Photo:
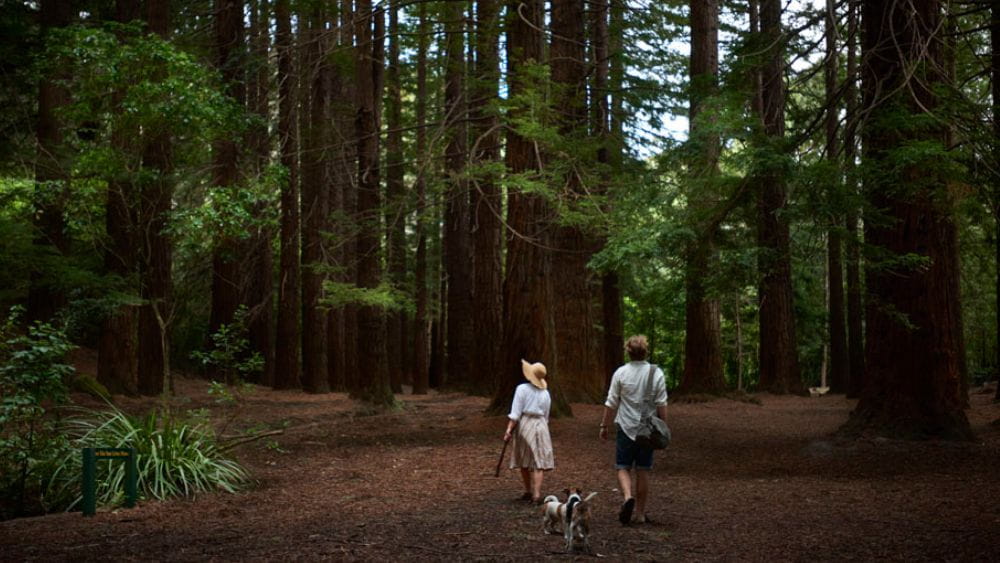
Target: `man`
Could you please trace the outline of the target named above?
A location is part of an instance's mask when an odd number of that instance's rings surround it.
[[[655,409],[658,416],[666,422],[667,416],[667,393],[663,372],[657,367],[651,370],[651,366],[646,360],[648,353],[648,340],[642,334],[627,338],[625,349],[631,361],[617,369],[611,381],[600,428],[600,438],[607,440],[608,428],[612,416],[616,427],[616,468],[618,480],[624,499],[619,515],[619,521],[625,526],[633,520],[638,523],[650,523],[646,514],[649,485],[649,473],[653,464],[653,450],[639,447],[634,441],[643,413],[651,413]],[[634,496],[631,473],[634,468]],[[653,380],[650,386],[646,380],[652,376]],[[652,393],[647,392],[651,386]]]

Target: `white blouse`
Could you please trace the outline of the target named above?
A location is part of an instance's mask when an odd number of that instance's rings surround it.
[[[529,383],[524,383],[519,385],[516,389],[510,413],[508,416],[512,421],[518,421],[523,413],[539,416],[543,416],[548,421],[551,403],[551,398],[548,390],[542,390]]]

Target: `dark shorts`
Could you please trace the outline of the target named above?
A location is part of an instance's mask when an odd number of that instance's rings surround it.
[[[616,439],[616,469],[632,469],[633,467],[637,470],[648,470],[652,469],[653,463],[653,449],[641,448],[619,428],[617,428]]]

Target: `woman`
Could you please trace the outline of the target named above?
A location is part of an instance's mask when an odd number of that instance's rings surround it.
[[[527,381],[516,388],[506,431],[503,438],[505,443],[515,436],[510,469],[519,468],[525,491],[521,498],[537,504],[542,500],[541,490],[544,472],[554,468],[554,458],[548,424],[551,400],[547,387],[545,366],[541,363],[530,364],[522,359],[522,371]],[[511,434],[516,426],[517,430],[516,435]]]

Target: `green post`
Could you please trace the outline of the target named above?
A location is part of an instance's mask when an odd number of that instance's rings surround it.
[[[128,458],[126,464],[126,472],[125,493],[126,499],[125,506],[129,508],[135,507],[137,498],[137,466],[135,448],[128,448]]]
[[[96,460],[94,448],[83,448],[83,470],[82,474],[83,504],[82,508],[84,516],[93,516],[96,512]]]

